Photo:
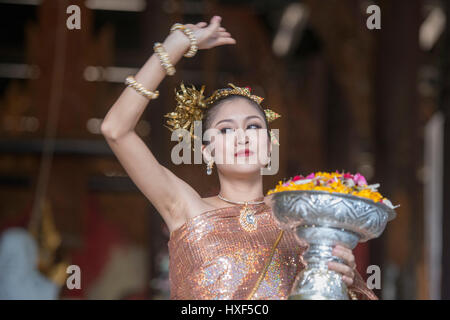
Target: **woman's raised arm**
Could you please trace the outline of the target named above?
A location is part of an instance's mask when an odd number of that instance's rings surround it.
[[[132,180],[160,213],[171,231],[184,220],[183,209],[188,202],[200,198],[197,192],[167,169],[160,165],[147,146],[135,132],[135,127],[149,101],[149,100],[138,93],[133,88],[127,87],[109,110],[102,123],[101,130],[109,145]],[[192,30],[197,40],[198,49],[206,49],[221,45],[236,43],[229,33],[220,25],[221,18],[216,16],[211,19],[209,26],[204,21],[195,25],[187,24],[186,26]],[[136,81],[148,90],[155,91],[166,75],[166,71],[160,62],[158,55],[154,53],[135,76]],[[175,65],[189,48],[190,44],[189,38],[180,30],[176,30],[165,39],[163,45],[169,57],[170,62]]]

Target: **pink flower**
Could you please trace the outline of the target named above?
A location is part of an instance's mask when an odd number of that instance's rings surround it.
[[[354,181],[356,185],[363,186],[363,185],[367,185],[367,182],[364,176],[359,173],[357,173],[353,178]]]
[[[302,177],[298,175],[296,176],[293,178],[292,177],[292,181],[295,181],[303,179],[302,178]]]
[[[309,174],[306,178],[307,179],[311,179],[315,177],[315,173],[313,173]]]

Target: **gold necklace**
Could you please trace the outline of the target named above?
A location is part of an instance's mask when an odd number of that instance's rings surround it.
[[[257,226],[257,220],[255,216],[255,212],[252,208],[248,207],[249,203],[251,205],[256,204],[260,204],[264,203],[264,200],[260,201],[232,201],[225,198],[218,194],[219,199],[220,199],[229,203],[241,205],[245,205],[244,206],[240,211],[240,223],[243,229],[249,232],[256,230]]]

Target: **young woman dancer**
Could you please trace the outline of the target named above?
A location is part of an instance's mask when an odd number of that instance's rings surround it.
[[[166,75],[172,76],[176,71],[175,65],[183,56],[192,58],[198,49],[210,49],[224,45],[233,45],[237,42],[221,25],[221,17],[215,15],[209,23],[203,22],[183,25],[175,24],[162,44],[155,43],[153,54],[134,77],[128,77],[126,81],[127,86],[104,118],[101,130],[111,148],[132,180],[158,211],[170,230],[169,251],[170,264],[169,269],[171,299],[287,299],[296,276],[305,266],[302,256],[307,246],[298,245],[292,233],[281,233],[271,215],[271,209],[264,200],[262,167],[267,166],[271,148],[270,134],[251,134],[263,131],[267,133],[271,115],[265,112],[260,103],[262,99],[251,94],[249,89],[233,86],[217,90],[210,98],[203,97],[203,90],[182,87],[182,91],[177,93],[178,109],[167,115],[173,130],[181,126],[190,127],[188,121],[202,120],[204,129],[210,129],[217,133],[210,143],[203,141],[202,150],[209,174],[215,164],[220,183],[220,192],[216,196],[203,198],[188,184],[159,163],[134,129],[149,101],[158,97],[157,88]],[[377,299],[355,269],[355,260],[351,250],[337,245],[332,253],[346,263],[330,262],[329,268],[341,274],[353,299]],[[268,150],[267,156],[259,157],[255,163],[225,162],[216,159],[243,159],[257,154],[259,150]]]

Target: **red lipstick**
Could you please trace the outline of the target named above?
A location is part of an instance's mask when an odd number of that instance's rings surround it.
[[[245,150],[241,150],[235,153],[235,157],[239,157],[241,156],[248,157],[252,154],[254,153],[252,152],[248,149],[243,149]]]

